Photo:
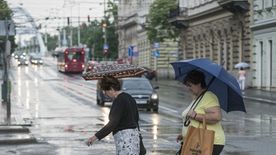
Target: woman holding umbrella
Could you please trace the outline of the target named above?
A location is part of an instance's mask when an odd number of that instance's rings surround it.
[[[218,99],[216,95],[210,91],[207,90],[207,86],[205,82],[205,77],[204,73],[198,70],[193,70],[189,72],[188,72],[183,81],[183,85],[184,83],[189,89],[194,96],[196,101],[194,105],[193,101],[189,107],[185,110],[184,111],[182,115],[184,119],[188,118],[190,122],[188,123],[187,124],[186,120],[184,124],[189,125],[196,127],[198,127],[201,122],[202,124],[203,118],[204,117],[205,117],[207,126],[207,129],[212,130],[215,132],[214,144],[213,150],[213,154],[211,155],[219,155],[222,151],[225,144],[225,135],[222,127],[220,122],[221,122],[222,117],[220,105]],[[177,137],[177,141],[182,139],[185,138],[186,132],[186,126],[183,126],[183,129],[182,134]]]
[[[243,67],[241,67],[238,73],[238,77],[239,85],[241,89],[242,90],[246,89],[245,88],[246,72]]]

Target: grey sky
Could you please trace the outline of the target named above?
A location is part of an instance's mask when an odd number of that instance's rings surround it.
[[[72,23],[76,26],[79,22],[78,22],[80,19],[80,23],[85,22],[87,22],[87,17],[89,14],[91,21],[95,18],[99,19],[102,18],[104,5],[103,4],[104,0],[6,0],[10,7],[15,7],[20,5],[26,9],[33,17],[37,23],[37,25],[41,24],[44,28],[47,24],[49,31],[53,31],[58,27],[66,26],[67,22],[67,21],[66,17],[70,17],[72,19]],[[48,17],[52,20],[50,20],[46,21],[45,18]]]

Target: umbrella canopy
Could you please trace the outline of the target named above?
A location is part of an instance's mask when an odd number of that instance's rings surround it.
[[[215,94],[216,94],[219,100],[220,105],[223,110],[227,112],[234,111],[242,111],[246,112],[244,103],[241,91],[238,83],[236,79],[231,75],[222,67],[206,58],[201,58],[203,59],[195,59],[183,60],[170,63],[173,67],[175,72],[175,78],[182,81],[184,77],[185,77],[187,73],[193,70],[199,70],[205,73],[206,83],[208,87],[207,89],[211,91]]]
[[[110,65],[99,65],[94,67],[91,71],[85,72],[83,73],[82,77],[86,80],[97,80],[102,78],[105,76],[109,76],[107,75],[114,76],[115,78],[134,77],[141,76],[146,70],[143,68],[138,66],[127,64],[112,64]]]
[[[247,63],[245,62],[241,62],[237,64],[233,67],[238,68],[247,68],[251,66]]]

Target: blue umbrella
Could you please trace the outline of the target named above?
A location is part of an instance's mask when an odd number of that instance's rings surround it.
[[[176,80],[180,80],[182,81],[183,79],[189,71],[195,70],[199,70],[203,72],[204,72],[206,78],[206,82],[208,89],[209,90],[216,94],[219,100],[220,105],[223,110],[227,112],[234,111],[241,111],[246,112],[241,90],[238,83],[236,79],[231,75],[222,67],[206,58],[203,58],[199,59],[193,59],[183,60],[170,63],[173,67],[175,72],[175,76]]]

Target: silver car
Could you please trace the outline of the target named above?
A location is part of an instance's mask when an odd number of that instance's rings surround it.
[[[154,112],[158,112],[159,101],[159,97],[156,91],[156,89],[160,89],[159,88],[158,86],[154,87],[152,85],[148,79],[141,77],[133,77],[129,78],[123,78],[121,79],[122,85],[122,91],[127,93],[131,95],[136,101],[138,108],[144,108],[148,110],[148,111],[153,110]]]

